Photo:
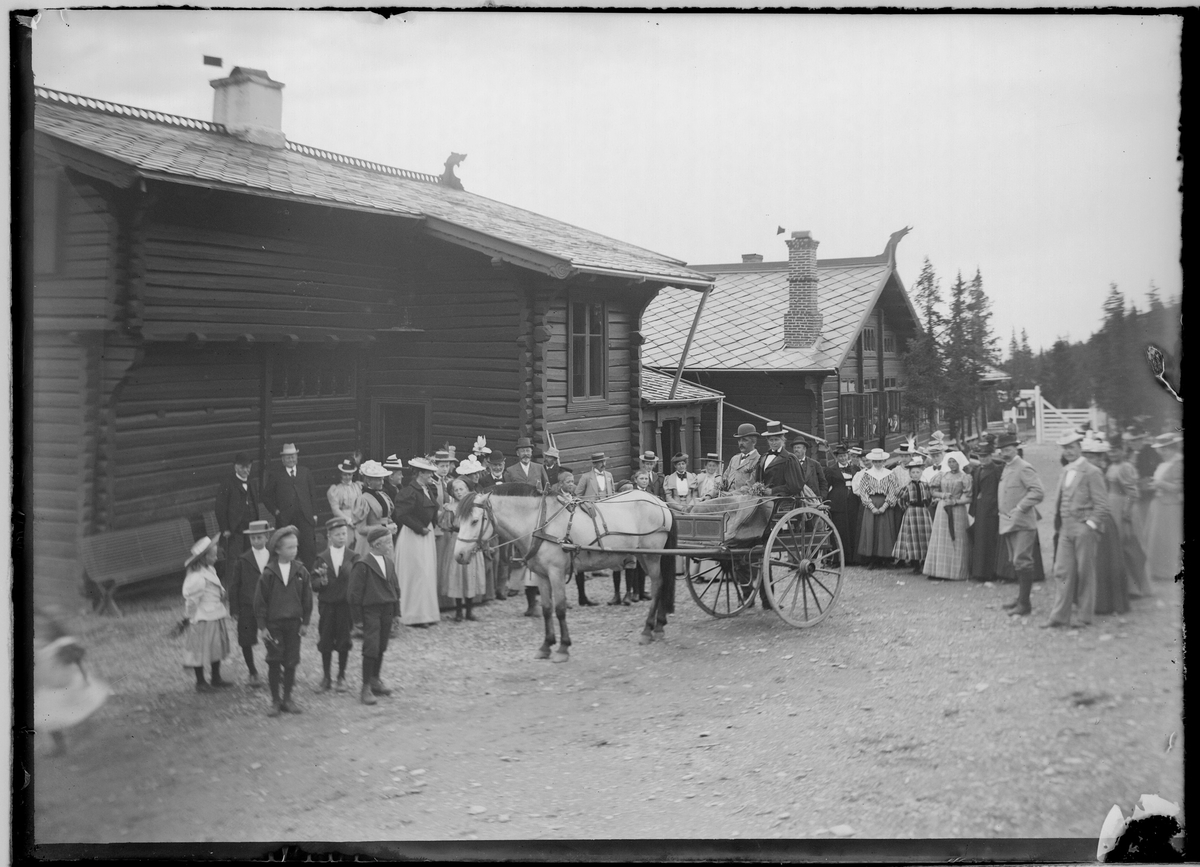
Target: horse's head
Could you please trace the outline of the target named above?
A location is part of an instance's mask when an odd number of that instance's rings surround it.
[[[459,527],[459,531],[454,551],[454,558],[461,564],[466,564],[481,546],[495,536],[495,522],[491,507],[490,494],[471,492],[459,501],[456,512],[456,521]]]

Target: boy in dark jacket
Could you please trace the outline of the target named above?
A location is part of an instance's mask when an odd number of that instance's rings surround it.
[[[372,705],[377,703],[375,696],[388,696],[392,691],[381,682],[380,675],[383,655],[387,648],[393,620],[399,617],[400,586],[392,559],[391,530],[383,525],[371,528],[367,535],[370,551],[353,564],[349,581],[348,596],[349,605],[355,619],[363,624],[362,665],[362,687],[360,699],[363,704]]]
[[[331,671],[332,652],[336,649],[338,657],[337,691],[344,692],[347,688],[345,676],[348,654],[351,648],[351,613],[347,595],[351,569],[357,558],[347,546],[349,525],[344,517],[335,517],[326,522],[328,547],[317,556],[312,586],[317,593],[319,618],[318,629],[318,648],[322,655],[323,677],[319,692],[327,692],[332,688]]]
[[[305,634],[311,615],[313,599],[310,576],[303,563],[296,559],[299,546],[297,528],[291,524],[274,531],[268,546],[275,556],[264,569],[257,588],[254,607],[260,635],[267,649],[268,678],[273,704],[267,716],[276,717],[282,712],[301,713],[291,699],[296,667],[299,662],[301,637]],[[280,698],[281,679],[283,692]]]
[[[250,688],[260,688],[262,684],[254,661],[253,648],[258,642],[258,629],[254,605],[259,578],[270,558],[270,553],[267,549],[267,541],[274,528],[270,527],[268,520],[251,521],[244,533],[251,547],[232,561],[228,589],[230,613],[237,623],[237,638],[243,654],[249,676],[247,684]]]

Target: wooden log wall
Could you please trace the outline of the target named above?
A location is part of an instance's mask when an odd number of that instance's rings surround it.
[[[634,464],[633,452],[637,444],[638,415],[630,408],[637,392],[631,387],[632,366],[631,336],[646,301],[644,295],[599,289],[582,284],[571,291],[580,293],[580,300],[604,302],[607,316],[608,341],[607,396],[604,401],[573,401],[569,399],[567,333],[568,299],[574,297],[565,291],[556,296],[544,319],[550,335],[545,345],[545,382],[544,399],[546,426],[554,435],[561,453],[560,462],[580,472],[590,468],[590,453],[603,450],[607,457],[607,467],[617,479],[629,478]]]
[[[464,457],[479,434],[487,437],[489,447],[502,449],[511,463],[522,420],[522,358],[529,359],[528,341],[530,323],[526,309],[526,292],[506,269],[493,267],[488,258],[440,242],[427,240],[395,279],[413,324],[422,331],[385,336],[369,351],[370,365],[367,384],[372,401],[428,402],[431,407],[429,451],[449,441]]]

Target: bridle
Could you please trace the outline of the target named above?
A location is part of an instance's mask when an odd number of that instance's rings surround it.
[[[477,509],[484,511],[484,518],[480,525],[480,534],[474,538],[463,538],[460,531],[458,539],[460,543],[466,543],[470,545],[469,551],[472,555],[481,548],[483,544],[490,543],[498,537],[495,518],[491,503],[490,498],[481,503],[477,500],[472,503],[472,511]],[[484,535],[486,527],[490,527],[491,531],[489,535]]]

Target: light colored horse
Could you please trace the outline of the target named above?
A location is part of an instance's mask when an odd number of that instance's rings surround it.
[[[631,549],[646,552],[633,554],[651,580],[651,604],[640,641],[643,645],[664,637],[666,610],[661,577],[661,550],[675,544],[674,521],[665,504],[648,493],[632,491],[591,503],[565,505],[552,496],[543,496],[526,484],[500,484],[487,492],[469,494],[458,504],[457,519],[460,529],[454,552],[457,562],[466,563],[477,548],[493,536],[512,544],[538,579],[546,636],[535,657],[560,663],[569,660],[570,639],[566,621],[566,581],[574,572],[623,567]],[[557,640],[551,616],[553,606],[562,633],[558,652],[550,653]],[[622,552],[565,550],[563,545],[615,549]]]

